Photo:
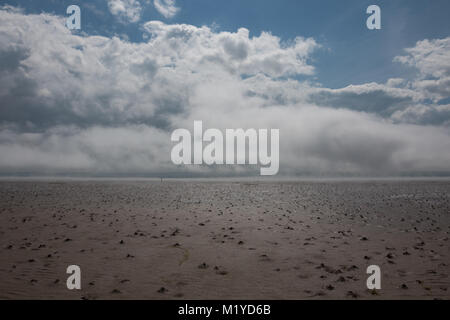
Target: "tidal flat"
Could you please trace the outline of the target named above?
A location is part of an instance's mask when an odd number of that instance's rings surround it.
[[[19,180],[0,180],[0,299],[450,299],[450,180],[395,180],[265,181],[227,181],[63,180]],[[367,268],[372,264],[381,268],[381,290],[370,290],[366,288]],[[67,290],[68,265],[78,265],[81,270],[81,290]]]

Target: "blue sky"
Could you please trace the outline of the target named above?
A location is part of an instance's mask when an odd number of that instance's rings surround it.
[[[419,40],[441,38],[447,37],[450,30],[450,20],[447,15],[450,10],[450,2],[446,0],[414,0],[377,1],[349,0],[342,1],[328,0],[309,0],[305,1],[291,0],[233,0],[223,1],[201,0],[177,0],[176,5],[181,9],[173,18],[167,19],[156,11],[151,1],[142,1],[143,8],[140,21],[133,23],[120,23],[109,11],[105,0],[83,1],[54,1],[15,0],[1,2],[24,8],[27,13],[49,12],[62,15],[69,4],[77,4],[82,8],[83,30],[90,34],[110,35],[115,34],[126,34],[131,41],[143,41],[140,27],[141,23],[151,20],[159,20],[169,23],[216,26],[218,31],[223,30],[233,32],[242,26],[250,30],[250,36],[257,36],[263,31],[269,31],[287,42],[297,36],[312,37],[323,47],[315,55],[313,64],[316,68],[316,80],[328,88],[337,88],[352,84],[371,82],[383,82],[392,77],[409,77],[415,71],[393,62],[394,57],[402,54],[404,48],[411,47]],[[382,30],[368,30],[364,24],[368,16],[365,12],[367,7],[372,4],[378,4],[382,11]]]

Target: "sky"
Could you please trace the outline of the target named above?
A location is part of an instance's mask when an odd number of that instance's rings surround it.
[[[247,166],[174,166],[170,159],[170,133],[177,128],[192,128],[194,120],[203,120],[206,126],[214,128],[280,128],[280,175],[447,175],[450,171],[450,21],[447,16],[450,6],[449,1],[371,1],[351,0],[341,1],[183,0],[6,1],[0,0],[0,175],[34,175],[217,176],[254,175],[257,169]],[[81,10],[81,30],[68,30],[65,25],[67,6],[77,4]],[[368,30],[366,7],[376,3],[381,9],[381,30]]]

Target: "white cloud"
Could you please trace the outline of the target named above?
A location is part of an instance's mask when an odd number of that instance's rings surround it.
[[[309,55],[319,46],[311,37],[307,39],[299,37],[290,43],[282,44],[279,38],[266,32],[257,37],[249,38],[249,30],[241,27],[236,33],[224,32],[215,32],[206,26],[200,27],[183,24],[177,24],[169,25],[159,21],[151,21],[144,24],[144,28],[151,37],[151,42],[156,46],[167,62],[176,62],[178,66],[196,71],[201,70],[205,72],[215,72],[216,67],[240,75],[254,75],[260,73],[275,77],[303,74],[313,74],[314,69],[308,62]]]
[[[337,89],[322,88],[310,82],[300,82],[290,77],[298,74],[309,75],[315,72],[309,61],[318,44],[312,39],[299,38],[287,43],[268,33],[249,38],[249,31],[243,28],[235,32],[215,32],[209,28],[186,25],[168,25],[154,20],[143,26],[149,37],[146,43],[132,43],[116,38],[73,34],[64,27],[64,18],[46,14],[30,15],[0,9],[0,99],[2,106],[0,117],[0,173],[31,172],[36,173],[137,174],[187,174],[192,171],[219,174],[238,173],[237,167],[217,168],[176,167],[170,163],[170,130],[181,127],[191,128],[194,120],[203,120],[204,127],[227,128],[280,128],[280,173],[342,173],[391,174],[406,172],[450,171],[450,136],[447,122],[432,119],[449,117],[448,107],[424,106],[422,93],[414,91],[409,82],[395,79],[383,84],[372,83]]]
[[[403,56],[397,56],[394,60],[413,67],[419,71],[420,75],[418,79],[412,84],[415,89],[425,93],[427,97],[436,101],[450,97],[450,36],[444,39],[426,40],[417,42],[414,47],[405,49],[407,55]]]
[[[179,9],[176,5],[176,4],[175,0],[154,0],[154,5],[157,11],[167,19],[172,18],[178,13]]]
[[[431,76],[438,78],[450,75],[450,38],[443,39],[425,40],[416,43],[415,47],[404,49],[409,54],[405,56],[397,56],[395,60],[412,66],[418,69],[424,77]]]
[[[108,0],[108,7],[111,13],[119,18],[123,22],[130,22],[134,23],[139,21],[141,16],[142,6],[138,0]]]

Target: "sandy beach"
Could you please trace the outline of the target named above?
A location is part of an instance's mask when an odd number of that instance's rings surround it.
[[[0,181],[0,299],[295,299],[450,299],[450,180],[400,180],[271,182],[155,181],[34,181]],[[66,267],[73,264],[81,266],[82,290],[67,290],[66,285]],[[371,291],[366,288],[366,268],[370,265],[381,266],[381,290]]]

